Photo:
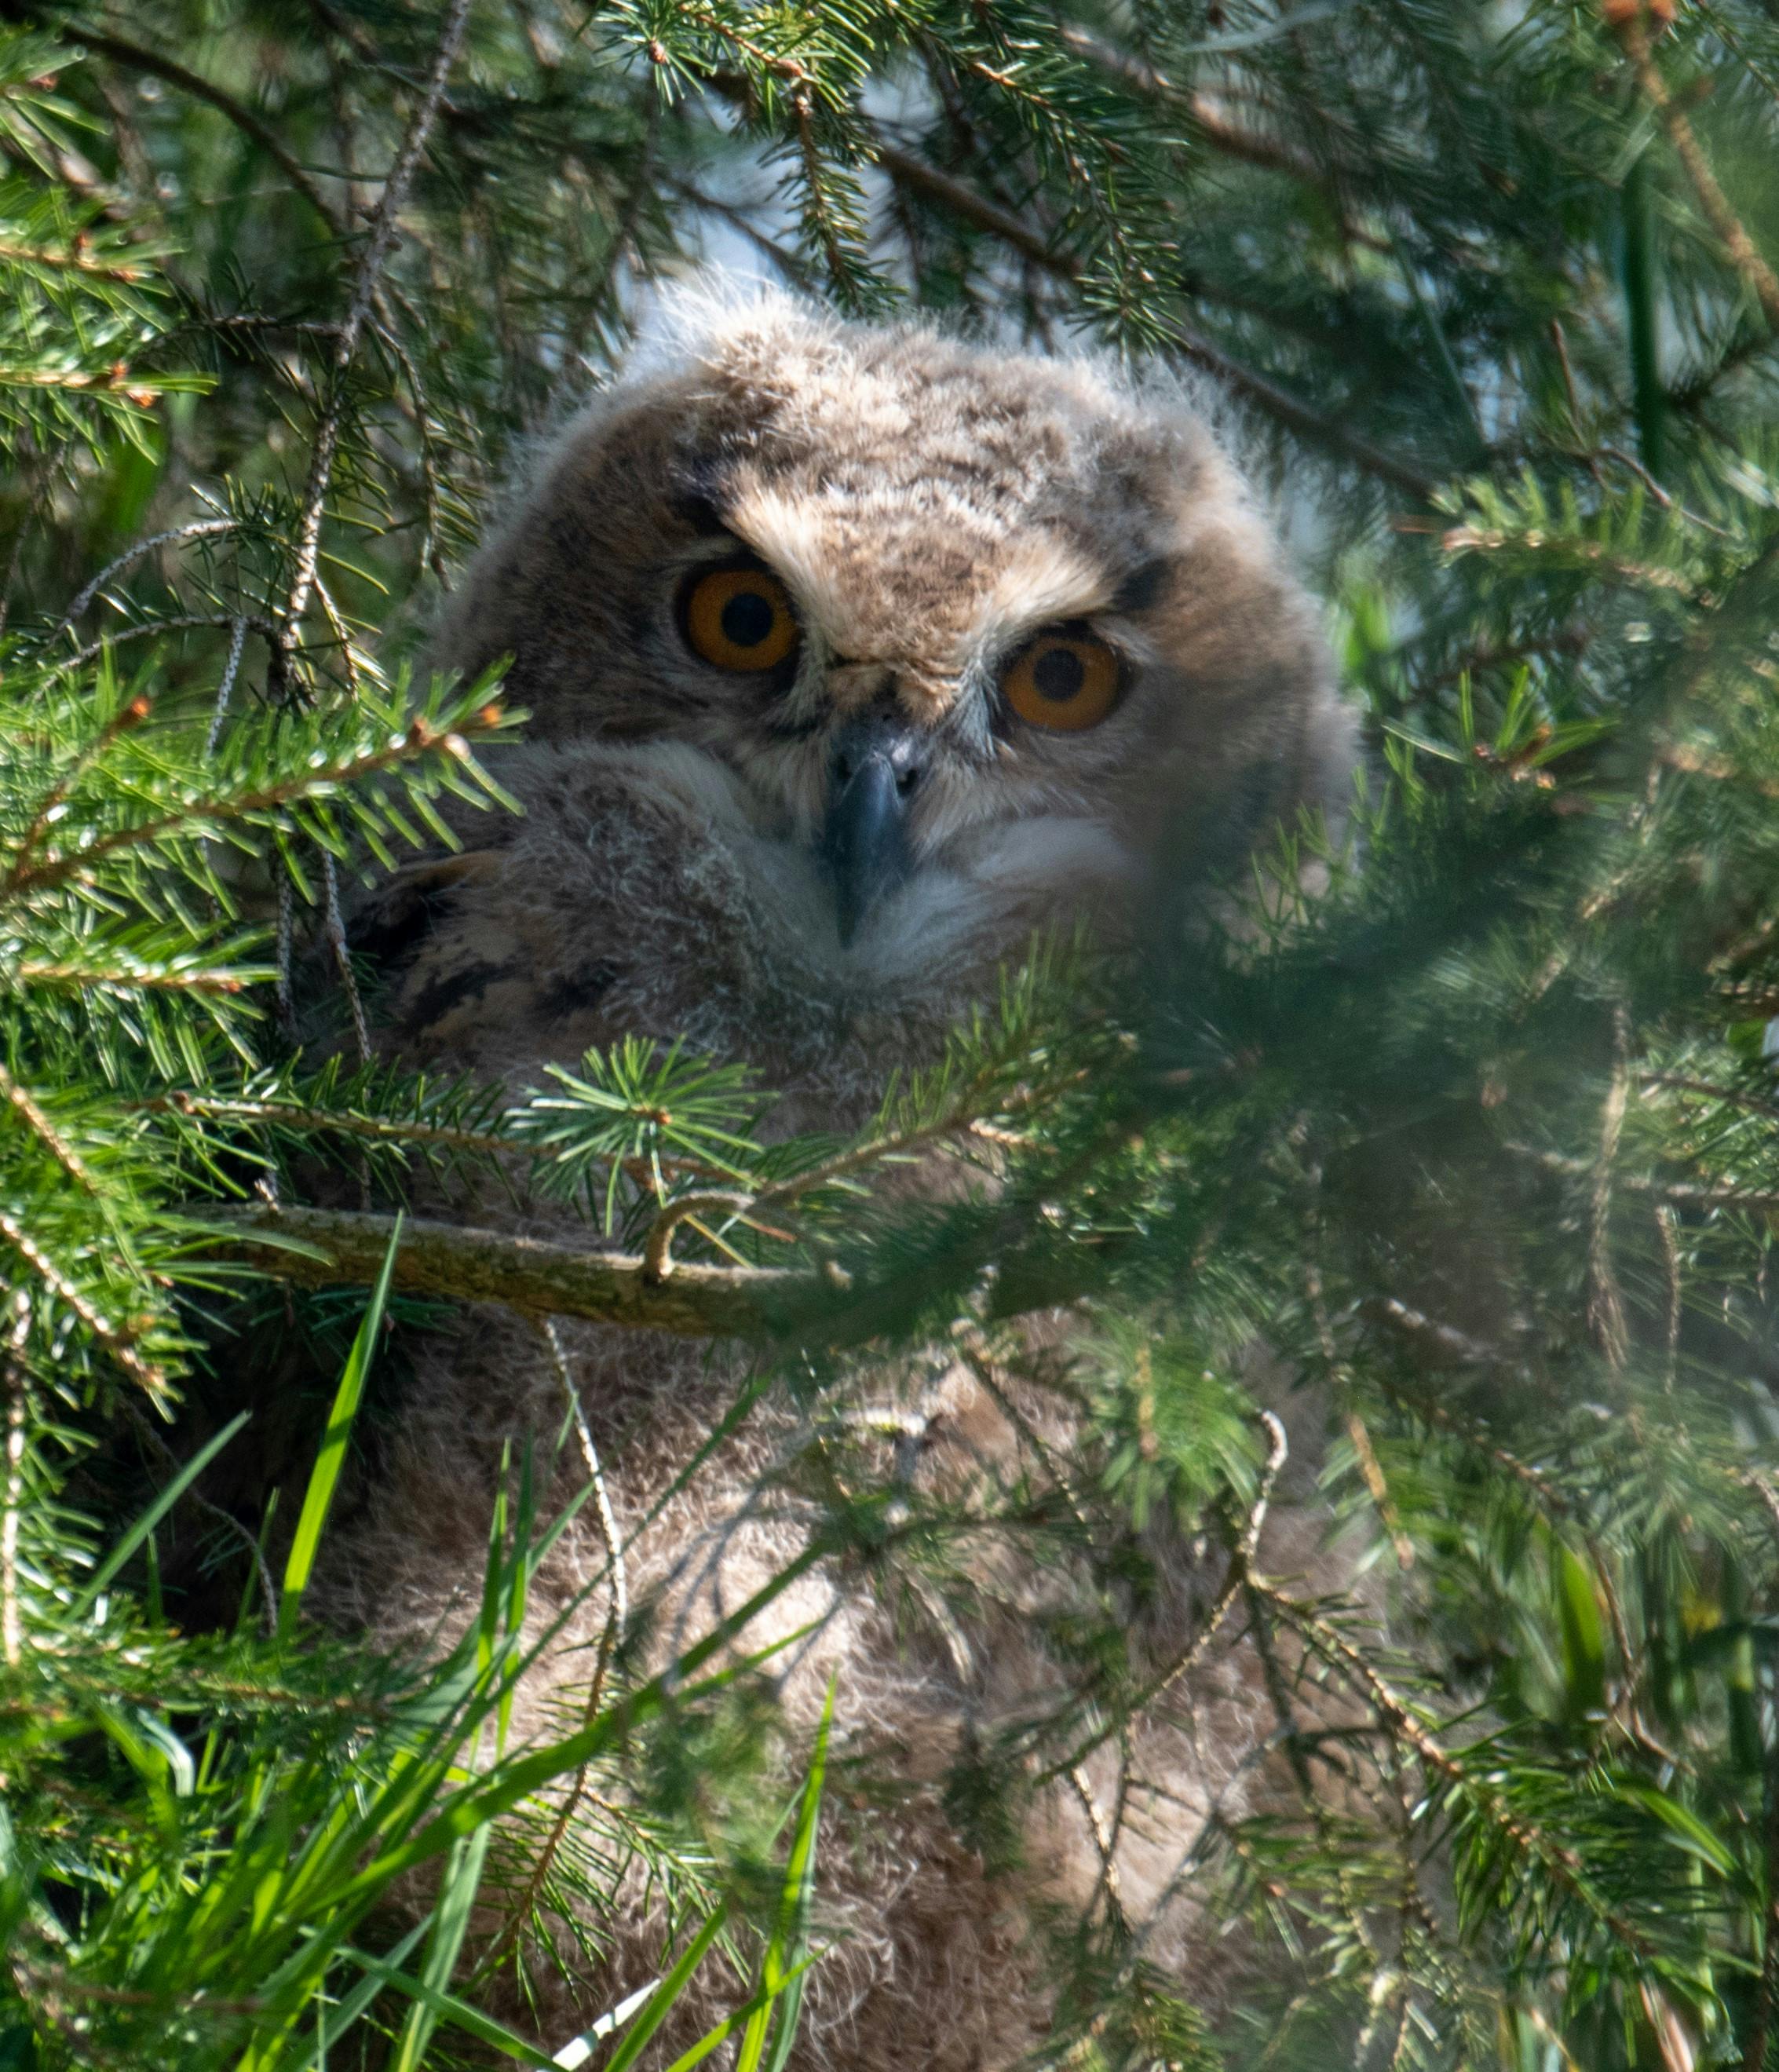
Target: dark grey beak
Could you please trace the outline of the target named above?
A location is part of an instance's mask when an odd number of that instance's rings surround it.
[[[896,716],[875,715],[849,722],[836,738],[830,768],[829,806],[821,840],[821,852],[834,878],[840,941],[849,944],[870,907],[908,876],[913,861],[906,828],[907,808],[926,771],[927,741]]]

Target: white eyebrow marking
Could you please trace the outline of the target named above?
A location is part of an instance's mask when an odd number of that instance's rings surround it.
[[[975,615],[968,638],[978,654],[1046,623],[1091,616],[1111,609],[1116,593],[1108,571],[1064,542],[1040,534],[1019,545],[996,576]]]
[[[746,495],[729,513],[731,527],[792,590],[808,623],[818,627],[832,644],[844,652],[849,615],[844,592],[831,574],[824,515],[805,501],[757,491]]]

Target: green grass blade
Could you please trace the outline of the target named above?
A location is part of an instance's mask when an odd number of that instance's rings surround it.
[[[432,1921],[432,1930],[417,1994],[406,2022],[390,2072],[417,2072],[441,2014],[435,1997],[446,1993],[469,1924],[492,1833],[492,1825],[486,1825],[452,1850]]]
[[[413,1928],[384,1956],[376,1959],[347,1945],[342,1946],[339,1954],[363,1967],[365,1975],[331,2008],[330,2040],[336,2044],[396,1977],[401,1967],[425,1934],[427,1924],[423,1921]],[[318,2072],[323,2045],[319,2034],[308,2040],[299,2054],[279,2064],[277,2072]]]
[[[639,2012],[606,2067],[604,2072],[627,2072],[672,2008],[719,1934],[726,1914],[726,1901],[718,1904]]]
[[[250,1412],[242,1412],[215,1436],[188,1462],[120,1539],[72,1602],[72,1614],[76,1618],[84,1616],[138,1548],[144,1544],[159,1522],[215,1457],[236,1435],[248,1420]]]
[[[496,2020],[423,1977],[417,1979],[391,1966],[379,1971],[378,1984],[405,1995],[415,2002],[414,2012],[427,2014],[427,2037],[442,2021],[520,2063],[547,2072],[554,2072],[558,2062]]]
[[[817,1829],[836,1689],[831,1680],[794,1831],[775,1924],[762,1960],[758,2005],[750,2018],[737,2054],[735,2072],[759,2072],[775,2011],[779,2015],[769,2072],[782,2072],[794,2039],[802,1998],[801,1978],[812,1896]]]
[[[343,1371],[307,1489],[286,1568],[278,1619],[278,1637],[286,1640],[294,1630],[296,1617],[312,1571],[318,1545],[343,1465],[346,1449],[384,1314],[401,1236],[401,1219],[398,1216],[382,1268]]]
[[[787,2002],[786,2025],[791,2023],[788,2009],[790,1993],[795,1992],[799,2007],[803,1975],[816,1960],[816,1953],[804,1957],[787,1975],[781,1989],[769,1989],[762,1984],[743,2004],[716,2025],[667,2068],[667,2072],[689,2072],[701,2062],[783,1991]],[[794,2037],[794,2026],[789,2032]]]

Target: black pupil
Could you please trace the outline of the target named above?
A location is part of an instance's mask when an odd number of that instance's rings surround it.
[[[723,606],[719,623],[725,639],[737,648],[750,648],[763,643],[773,631],[777,615],[772,600],[758,590],[737,591]]]
[[[1085,666],[1079,655],[1069,647],[1059,645],[1045,650],[1033,664],[1033,680],[1038,695],[1049,702],[1066,703],[1078,696],[1085,682]]]

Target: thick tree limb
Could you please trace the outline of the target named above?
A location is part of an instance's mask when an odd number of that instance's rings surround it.
[[[687,1336],[762,1338],[782,1336],[794,1319],[835,1305],[838,1293],[813,1272],[677,1263],[666,1277],[654,1276],[638,1256],[595,1251],[584,1246],[425,1219],[404,1220],[392,1280],[405,1292],[462,1301],[492,1301],[536,1315],[558,1315]],[[223,1211],[220,1219],[235,1233],[212,1248],[214,1256],[236,1259],[302,1285],[370,1285],[376,1279],[396,1228],[393,1217],[359,1212],[258,1204]]]

